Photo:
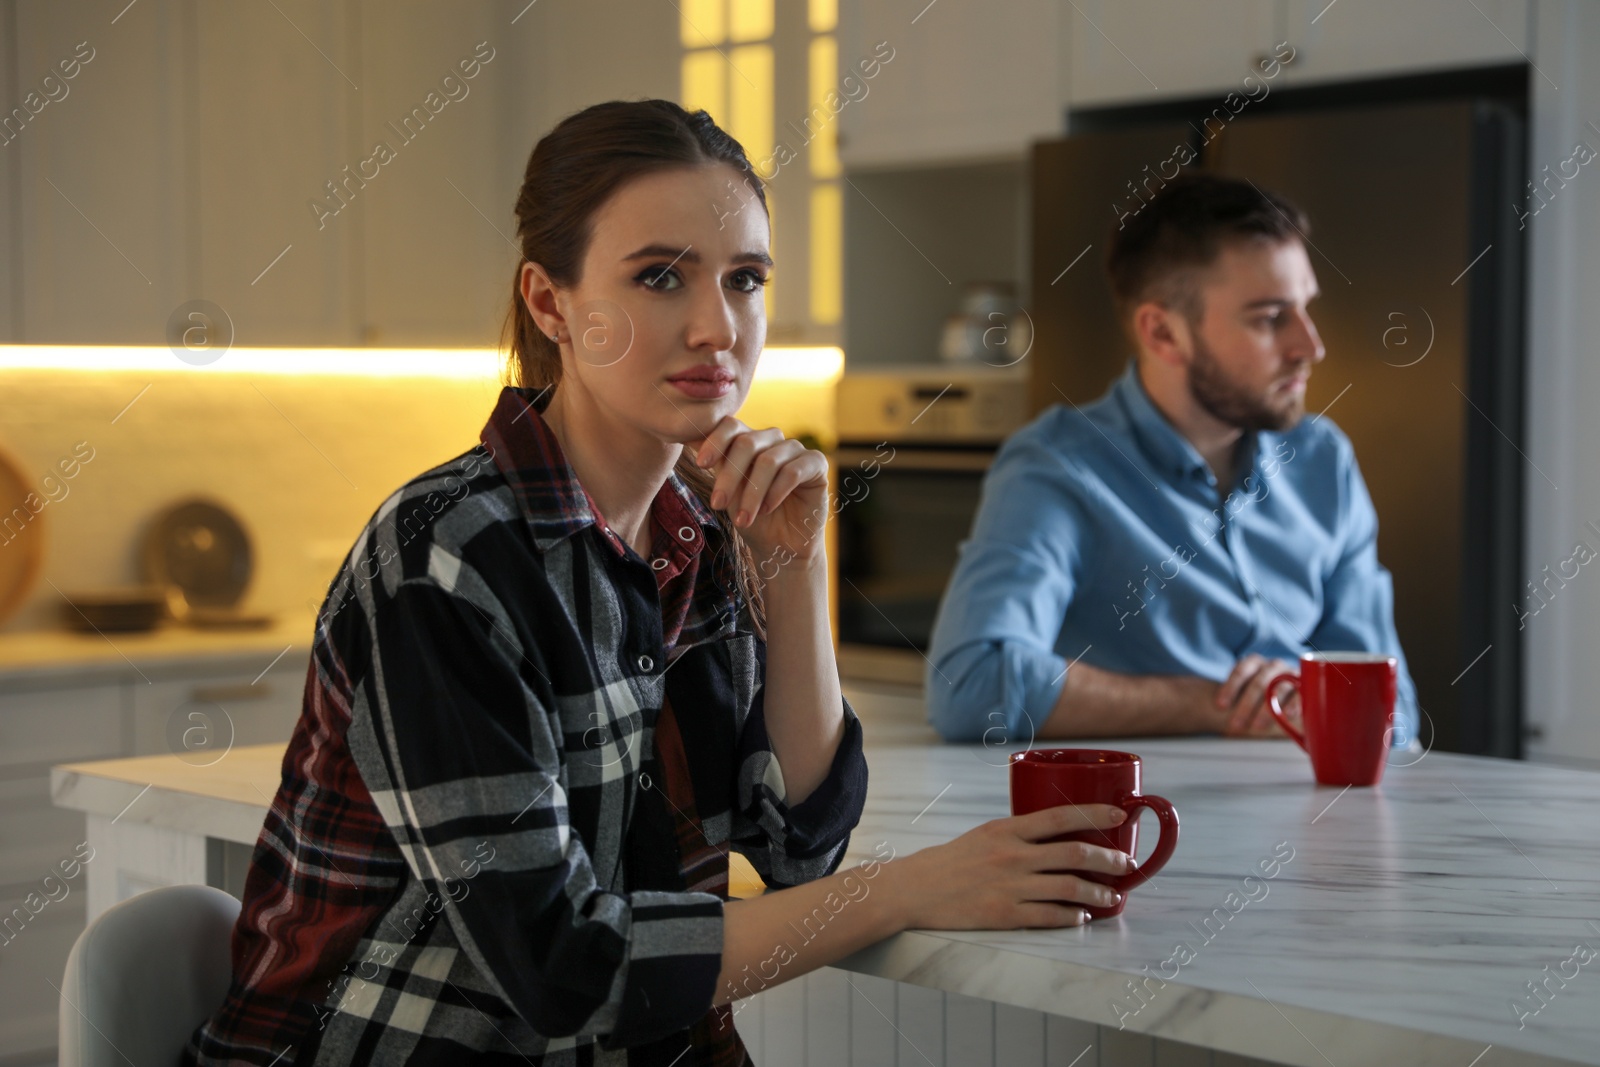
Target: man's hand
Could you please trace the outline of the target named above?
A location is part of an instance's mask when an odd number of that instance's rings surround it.
[[[1249,654],[1240,659],[1218,690],[1215,699],[1219,727],[1226,737],[1287,737],[1267,706],[1266,684],[1282,673],[1298,674],[1298,665],[1288,661]],[[1297,692],[1281,704],[1289,718],[1298,724],[1299,700]]]

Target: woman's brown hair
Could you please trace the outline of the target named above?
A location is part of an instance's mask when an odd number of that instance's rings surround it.
[[[596,213],[612,194],[633,178],[674,167],[726,164],[738,171],[767,211],[766,192],[740,144],[715,124],[705,110],[690,112],[666,99],[598,103],[565,118],[537,142],[529,158],[515,208],[521,259],[539,264],[555,285],[569,287],[578,284]],[[521,261],[513,274],[511,303],[502,332],[502,348],[508,347],[507,376],[511,385],[536,389],[557,389],[562,373],[560,347],[539,329],[520,294]],[[732,577],[747,603],[756,632],[765,635],[764,607],[753,554],[725,509],[717,511],[726,540],[714,556],[714,565]],[[675,465],[676,472],[709,509],[714,478],[685,452]]]

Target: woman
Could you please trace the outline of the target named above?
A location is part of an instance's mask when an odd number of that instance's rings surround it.
[[[283,779],[256,847],[233,943],[234,979],[225,1005],[192,1036],[186,1063],[324,1063],[747,1064],[728,1004],[904,929],[1075,925],[1109,890],[1055,869],[1125,870],[1122,853],[1043,838],[1121,820],[1116,808],[1065,807],[989,823],[942,847],[836,874],[868,782],[859,721],[840,691],[828,620],[820,520],[828,514],[826,459],[773,429],[753,430],[736,419],[764,342],[769,223],[763,191],[741,148],[703,113],[651,100],[600,104],[565,119],[533,149],[517,204],[521,253],[508,325],[513,373],[474,450],[407,483],[375,512],[331,586],[318,626],[304,710],[283,761]],[[773,891],[750,900],[727,900],[728,848],[745,855]],[[819,931],[797,952],[774,955],[795,923]]]

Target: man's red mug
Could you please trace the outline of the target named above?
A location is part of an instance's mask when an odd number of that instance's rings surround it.
[[[1301,656],[1299,676],[1286,672],[1272,679],[1267,689],[1270,710],[1285,731],[1309,754],[1316,780],[1323,785],[1370,786],[1380,782],[1392,736],[1398,672],[1397,657],[1378,653],[1352,652],[1314,652]],[[1277,695],[1280,685],[1293,685],[1299,690],[1302,731],[1286,715]]]
[[[1158,843],[1151,856],[1134,870],[1119,876],[1087,871],[1064,871],[1111,887],[1119,893],[1115,904],[1105,907],[1081,905],[1092,919],[1113,917],[1122,913],[1128,891],[1153,877],[1170,858],[1178,840],[1178,816],[1172,804],[1162,797],[1141,795],[1141,761],[1137,755],[1112,750],[1055,748],[1014,753],[1009,760],[1011,808],[1014,816],[1066,804],[1106,804],[1122,808],[1129,816],[1121,825],[1105,830],[1088,829],[1051,837],[1049,841],[1080,841],[1136,855],[1139,808],[1148,807],[1157,815],[1160,827]]]

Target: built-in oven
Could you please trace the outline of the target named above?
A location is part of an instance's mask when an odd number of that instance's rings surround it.
[[[986,473],[1000,443],[1027,420],[1027,379],[1022,367],[934,364],[846,372],[838,388],[837,428],[839,444],[834,455],[837,592],[840,672],[846,679],[921,687],[935,615],[964,539],[969,535]]]

